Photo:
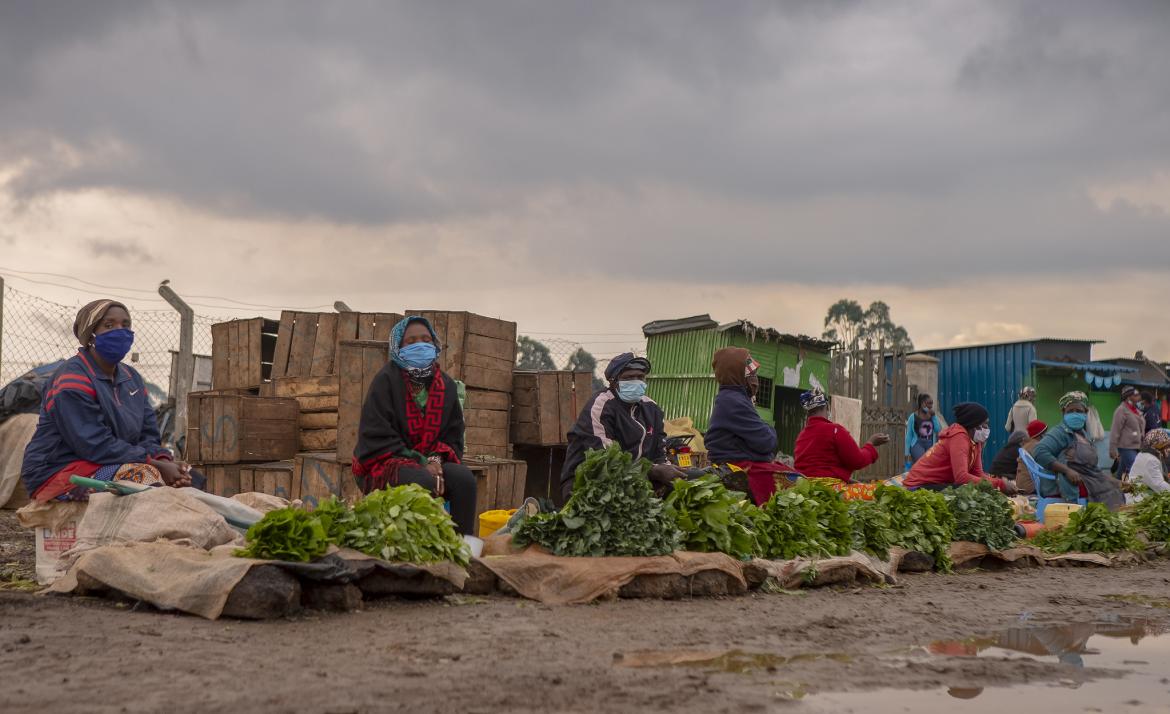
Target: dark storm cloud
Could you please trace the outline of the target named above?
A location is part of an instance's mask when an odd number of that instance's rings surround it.
[[[91,256],[98,258],[109,258],[120,261],[126,262],[143,263],[153,261],[154,257],[148,249],[139,241],[135,239],[119,239],[96,237],[85,240],[85,246]]]
[[[159,195],[215,212],[271,220],[313,219],[370,225],[459,220],[487,214],[532,221],[531,205],[554,195],[564,206],[543,232],[519,226],[531,258],[569,270],[588,255],[625,254],[611,269],[674,275],[703,255],[702,280],[936,280],[959,267],[972,274],[1010,270],[1058,271],[1121,266],[1139,253],[1146,262],[1170,265],[1167,216],[1124,205],[1102,213],[1086,197],[1091,185],[1132,180],[1170,169],[1170,85],[1163,76],[1170,59],[1168,3],[821,3],[600,2],[386,3],[28,3],[0,6],[0,155],[18,167],[6,190],[18,201],[93,186]]]

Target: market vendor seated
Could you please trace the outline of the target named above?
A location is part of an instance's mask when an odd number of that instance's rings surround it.
[[[362,408],[357,445],[352,469],[364,494],[390,486],[417,483],[435,496],[448,500],[453,520],[461,534],[473,535],[475,526],[476,482],[474,474],[462,463],[465,425],[455,381],[441,370],[438,363],[440,348],[437,336],[429,321],[422,317],[407,317],[395,325],[390,336],[390,361],[374,377]]]
[[[562,496],[567,499],[571,493],[577,467],[584,462],[586,452],[595,449],[603,449],[615,442],[636,458],[645,458],[653,464],[649,476],[661,492],[674,480],[687,476],[684,471],[668,462],[665,447],[664,415],[662,409],[645,394],[647,385],[645,380],[651,369],[650,360],[630,353],[624,353],[613,358],[605,370],[609,388],[593,395],[584,406],[577,421],[568,433],[568,445],[561,477]]]
[[[716,464],[731,464],[746,471],[751,499],[758,505],[767,501],[776,489],[776,475],[789,470],[773,460],[778,444],[776,430],[762,419],[753,402],[759,387],[757,373],[759,365],[745,348],[729,347],[715,351],[712,367],[719,387],[704,440],[709,459]]]
[[[869,466],[879,459],[878,447],[888,443],[891,439],[885,434],[875,434],[866,444],[859,446],[847,429],[831,421],[828,396],[818,386],[800,396],[801,405],[807,413],[806,425],[798,436],[795,444],[794,465],[797,472],[808,478],[829,478],[848,483],[854,472]]]
[[[1037,494],[1044,498],[1059,498],[1072,504],[1083,497],[1089,501],[1103,503],[1115,511],[1125,503],[1120,481],[1105,473],[1099,468],[1097,448],[1087,435],[1089,399],[1083,391],[1071,391],[1062,396],[1058,403],[1062,412],[1062,422],[1049,429],[1035,450],[1034,459],[1043,470],[1055,475],[1056,479],[1040,479],[1037,484]]]
[[[919,461],[913,465],[903,484],[906,488],[938,490],[986,481],[1009,495],[1015,495],[1015,486],[1010,480],[988,476],[982,466],[983,447],[990,435],[989,414],[985,407],[972,401],[954,406],[955,423],[943,431],[938,440]]]
[[[203,476],[173,458],[170,452],[162,447],[158,425],[142,376],[133,368],[121,362],[133,344],[132,320],[125,305],[105,298],[90,303],[80,310],[72,328],[81,348],[55,372],[43,396],[37,428],[23,455],[22,480],[32,499],[39,501],[87,500],[90,489],[72,484],[69,479],[75,475],[102,481],[125,481],[143,485],[184,487],[204,482]]]

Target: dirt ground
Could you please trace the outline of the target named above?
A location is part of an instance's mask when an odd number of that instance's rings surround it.
[[[1055,568],[939,575],[903,575],[896,587],[861,586],[711,600],[607,602],[588,606],[552,607],[512,598],[458,596],[432,601],[384,600],[349,614],[308,614],[276,622],[209,621],[92,599],[48,597],[7,589],[0,592],[0,712],[197,712],[234,710],[266,712],[545,712],[678,711],[682,712],[815,711],[817,693],[890,688],[978,687],[1048,681],[1073,682],[1113,675],[1103,670],[1067,668],[1033,659],[922,659],[908,656],[910,648],[938,640],[993,633],[1022,620],[1091,620],[1105,615],[1170,616],[1170,612],[1106,596],[1166,597],[1170,592],[1170,560],[1119,569]],[[737,652],[717,666],[658,666],[694,652]]]

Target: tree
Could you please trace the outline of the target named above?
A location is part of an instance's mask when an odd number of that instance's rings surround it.
[[[569,358],[566,364],[565,370],[575,371],[588,372],[592,375],[592,387],[594,391],[599,391],[605,388],[605,383],[596,376],[597,360],[593,355],[581,347],[579,347]]]
[[[830,306],[824,322],[825,329],[823,335],[825,339],[837,341],[847,348],[858,342],[872,341],[876,345],[884,342],[887,347],[900,349],[908,351],[913,350],[913,344],[905,328],[893,323],[889,306],[883,301],[873,301],[868,308],[863,310],[857,301],[842,299]]]
[[[530,337],[521,335],[517,341],[518,354],[516,368],[520,370],[541,371],[555,370],[556,366],[552,358],[549,348],[542,343]]]

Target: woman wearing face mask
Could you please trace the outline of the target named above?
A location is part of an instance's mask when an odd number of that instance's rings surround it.
[[[156,486],[190,486],[193,478],[203,480],[185,464],[177,463],[161,444],[155,413],[148,400],[143,379],[135,369],[121,362],[134,342],[130,316],[124,304],[111,300],[97,300],[83,307],[72,326],[81,348],[57,370],[44,394],[37,429],[25,452],[22,471],[23,482],[34,500],[87,500],[90,490],[70,484],[69,477],[75,475],[103,481],[123,481]]]
[[[1043,498],[1058,498],[1071,503],[1082,497],[1105,504],[1114,510],[1125,503],[1120,490],[1120,482],[1099,470],[1097,449],[1085,433],[1088,420],[1088,397],[1084,392],[1074,391],[1063,395],[1059,401],[1063,422],[1050,428],[1034,452],[1035,461],[1042,469],[1057,476],[1055,483],[1050,479],[1038,479],[1037,493]]]
[[[1170,491],[1170,485],[1167,481],[1167,464],[1170,459],[1170,432],[1165,429],[1159,428],[1147,433],[1143,440],[1143,448],[1136,458],[1130,472],[1130,479],[1133,484],[1145,486],[1154,492],[1158,493]]]
[[[475,524],[476,482],[474,474],[461,463],[464,446],[464,419],[455,381],[440,371],[438,339],[429,321],[421,317],[407,317],[393,328],[390,340],[390,362],[374,377],[362,408],[357,445],[352,469],[364,494],[387,487],[414,483],[449,501],[453,520],[461,533],[472,536]]]
[[[930,394],[922,393],[917,398],[918,409],[909,416],[906,425],[906,435],[904,455],[905,461],[905,467],[907,471],[936,443],[938,437],[946,426],[945,422],[935,413],[935,404],[933,398]]]
[[[788,471],[786,467],[775,462],[774,458],[778,443],[776,431],[761,418],[753,402],[754,392],[751,381],[760,366],[745,348],[727,347],[715,352],[712,365],[719,387],[704,440],[710,460],[716,464],[732,464],[746,471],[751,498],[758,505],[767,501],[776,489],[776,474]]]
[[[982,405],[968,401],[954,407],[955,423],[942,432],[937,443],[913,466],[904,481],[904,487],[911,489],[924,488],[934,490],[941,490],[966,484],[987,481],[1006,494],[1014,495],[1015,489],[1010,480],[988,476],[984,471],[982,464],[983,447],[990,435],[989,414]]]
[[[595,394],[586,403],[577,421],[568,433],[568,445],[561,475],[562,496],[567,499],[571,493],[577,467],[584,462],[587,450],[608,448],[614,442],[637,459],[647,459],[653,464],[648,476],[660,493],[666,493],[674,479],[686,477],[686,473],[668,461],[665,449],[664,415],[662,409],[646,395],[646,378],[651,369],[650,361],[629,352],[613,357],[604,372],[610,387]]]

